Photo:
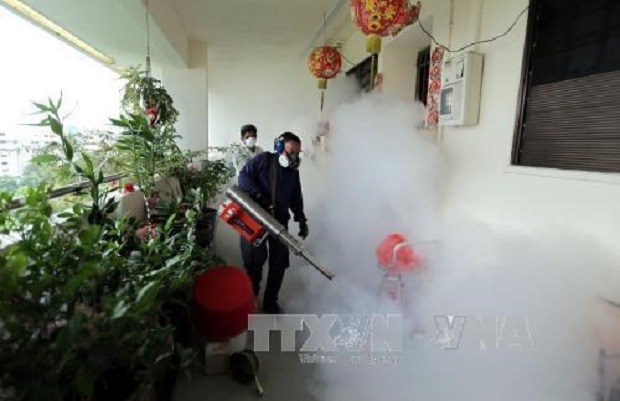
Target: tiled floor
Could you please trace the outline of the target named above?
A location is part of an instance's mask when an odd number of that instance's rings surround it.
[[[261,365],[259,377],[265,392],[264,397],[258,397],[255,388],[251,385],[245,386],[236,382],[227,375],[213,376],[206,376],[200,373],[195,373],[188,377],[184,375],[178,378],[174,401],[235,401],[254,400],[258,398],[276,401],[280,400],[313,401],[317,400],[310,393],[310,379],[313,373],[313,366],[301,364],[297,353],[279,352],[279,337],[275,334],[271,339],[272,345],[271,349],[277,350],[267,353],[258,353]]]

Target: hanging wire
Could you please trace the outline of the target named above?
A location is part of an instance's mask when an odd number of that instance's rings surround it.
[[[324,37],[324,46],[328,45],[327,44],[327,30],[326,15],[327,14],[323,13],[323,19]]]
[[[438,42],[435,38],[424,26],[421,19],[417,20],[421,30],[430,38],[435,45],[442,48],[449,53],[457,53],[474,46],[481,44],[492,42],[503,37],[507,36],[517,24],[522,17],[529,9],[529,5],[523,9],[514,22],[509,27],[506,31],[500,34],[488,39],[472,42],[464,46],[457,49],[453,49]]]
[[[145,0],[145,12],[146,32],[147,36],[146,45],[146,74],[149,79],[151,76],[151,70],[150,47],[150,27],[149,4],[149,0]]]
[[[340,51],[341,57],[347,62],[352,65],[354,66],[357,64],[353,62],[348,59],[342,51],[341,49]]]

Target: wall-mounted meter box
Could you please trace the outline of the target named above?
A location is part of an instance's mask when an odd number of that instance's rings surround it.
[[[478,124],[480,105],[480,99],[483,64],[483,55],[475,52],[462,53],[444,58],[441,75],[441,85],[439,111],[439,123],[443,126],[469,126]]]

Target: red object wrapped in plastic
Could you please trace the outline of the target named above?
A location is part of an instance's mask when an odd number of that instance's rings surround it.
[[[416,254],[407,238],[398,233],[394,233],[387,236],[376,249],[376,252],[379,264],[383,269],[398,273],[410,271],[414,270],[421,265],[421,259]]]
[[[199,276],[195,284],[193,292],[192,319],[195,327],[204,339],[210,341],[225,341],[238,336],[248,330],[248,316],[257,312],[257,303],[253,291],[251,281],[246,272],[240,268],[229,266],[210,268]]]

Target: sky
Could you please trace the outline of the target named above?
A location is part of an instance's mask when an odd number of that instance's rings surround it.
[[[21,125],[32,122],[33,101],[42,102],[49,98],[57,99],[62,91],[63,97],[63,114],[71,113],[65,124],[81,129],[106,127],[110,117],[117,117],[119,112],[120,89],[122,84],[115,72],[71,47],[42,29],[0,6],[0,131],[9,132],[22,132],[26,135],[32,128]]]

